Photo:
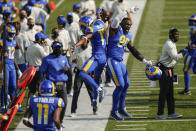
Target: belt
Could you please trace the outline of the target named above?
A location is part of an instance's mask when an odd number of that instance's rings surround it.
[[[158,62],[156,65],[162,69],[165,70],[169,70],[174,68],[171,67],[167,67],[162,64],[163,63]]]
[[[57,85],[64,85],[66,83],[64,82],[54,82],[56,86]]]

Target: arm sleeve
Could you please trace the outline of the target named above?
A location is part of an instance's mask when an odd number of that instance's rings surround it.
[[[135,47],[130,45],[129,43],[127,46],[129,50],[135,58],[139,60],[140,61],[142,61],[144,58],[140,53]]]
[[[118,28],[118,27],[120,23],[123,19],[124,18],[127,16],[127,13],[123,11],[124,12],[119,13],[113,20],[111,24],[111,27],[114,28]]]

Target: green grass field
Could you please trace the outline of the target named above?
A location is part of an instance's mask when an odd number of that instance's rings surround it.
[[[126,119],[122,122],[118,122],[112,119],[109,120],[105,131],[120,130],[125,130],[129,131],[134,130],[161,131],[192,131],[196,130],[196,110],[195,112],[196,104],[196,86],[196,75],[193,75],[191,70],[191,86],[192,96],[178,95],[177,92],[184,90],[183,70],[183,60],[179,61],[175,68],[175,73],[178,73],[179,77],[179,81],[178,85],[175,85],[175,93],[176,113],[182,114],[183,118],[179,119],[169,120],[156,120],[157,108],[159,90],[158,81],[156,88],[150,87],[150,83],[145,76],[144,72],[145,66],[130,55],[127,66],[129,72],[130,84],[127,95],[126,100],[126,106],[129,113],[133,114],[133,119]],[[177,44],[177,48],[180,49],[184,48],[187,45],[189,32],[188,21],[189,17],[193,14],[195,14],[196,5],[196,1],[192,0],[147,0],[147,2],[136,38],[134,43],[139,51],[148,59],[152,59],[155,63],[160,57],[161,50],[164,43],[168,38],[168,32],[171,27],[175,27],[179,29],[180,36],[180,40]],[[167,108],[165,108],[165,115],[167,115]]]

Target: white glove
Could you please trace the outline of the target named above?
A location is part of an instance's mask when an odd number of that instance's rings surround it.
[[[2,73],[4,72],[0,73],[0,79],[4,79],[3,78],[4,73]]]
[[[19,79],[22,75],[22,72],[19,70],[17,70],[18,77]]]
[[[152,66],[152,61],[148,61],[145,59],[143,59],[142,62],[148,66]]]

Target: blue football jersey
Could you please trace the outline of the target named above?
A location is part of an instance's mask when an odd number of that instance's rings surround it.
[[[194,36],[195,33],[196,35],[196,27],[192,27],[190,31],[190,37],[191,43],[190,43],[192,46],[192,44],[196,45],[196,40]],[[189,55],[193,56],[191,57],[196,57],[196,48],[194,49],[189,51]],[[190,45],[189,45],[189,46],[190,46]]]
[[[40,72],[45,73],[46,73],[46,75],[47,79],[48,79],[54,82],[66,82],[68,78],[67,74],[63,71],[62,72],[62,67],[65,66],[68,68],[70,68],[69,63],[68,65],[68,61],[66,57],[61,55],[58,57],[56,57],[52,54],[49,55],[42,59],[42,63],[40,67]]]
[[[86,29],[85,34],[89,34],[92,33],[93,35],[92,39],[91,37],[92,50],[92,54],[93,56],[100,55],[106,55],[106,37],[105,26],[103,22],[104,21],[98,20],[96,20],[94,25],[89,27]]]
[[[8,1],[8,3],[0,2],[0,13],[2,14],[4,10],[8,9],[8,10],[12,11],[12,10],[15,5],[16,4],[12,1]]]
[[[129,31],[126,35],[125,33],[124,35],[123,30],[121,26],[119,24],[119,29],[116,35],[114,36],[109,35],[108,41],[107,54],[108,57],[113,58],[120,61],[123,60],[124,48],[124,46],[125,48],[130,41],[131,41],[132,37]]]
[[[47,0],[36,0],[34,6],[40,8],[45,9],[47,4]]]
[[[6,59],[6,64],[14,64],[14,57],[15,53],[16,41],[15,40],[11,40],[11,41],[6,40],[6,52],[8,53],[8,57]],[[4,40],[0,39],[0,44],[3,48],[3,41]]]
[[[33,114],[34,130],[37,131],[56,131],[55,125],[53,119],[53,115],[55,110],[59,107],[63,108],[64,107],[64,103],[62,98],[52,97],[45,97],[41,96],[43,97],[31,97],[30,100],[30,109],[32,110]]]

